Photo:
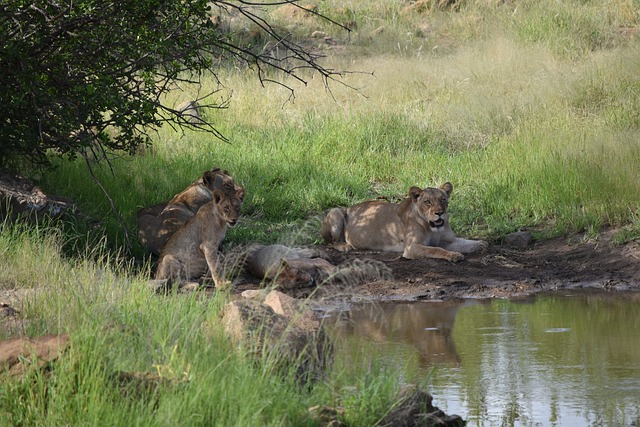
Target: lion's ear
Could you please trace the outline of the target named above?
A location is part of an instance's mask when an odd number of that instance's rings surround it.
[[[453,187],[451,183],[450,182],[446,182],[439,188],[442,190],[446,193],[448,197],[450,196],[453,190]]]
[[[413,201],[416,201],[422,192],[423,190],[418,187],[414,186],[412,186],[409,190],[409,197],[411,197]]]
[[[241,199],[242,201],[245,197],[246,193],[244,189],[245,188],[240,188],[236,193],[237,197]]]
[[[214,190],[213,194],[212,192],[213,200],[217,203],[218,203],[223,199],[224,195],[224,194],[222,191],[218,190]]]
[[[204,185],[208,187],[213,185],[216,175],[216,171],[218,170],[213,170],[209,171],[205,171],[203,175],[203,179]]]

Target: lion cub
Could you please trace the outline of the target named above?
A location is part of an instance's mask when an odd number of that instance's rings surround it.
[[[218,248],[225,236],[228,228],[237,222],[245,195],[244,189],[238,189],[234,195],[228,195],[219,190],[215,190],[212,195],[213,199],[201,207],[196,214],[192,217],[172,235],[162,250],[156,272],[156,279],[168,279],[168,284],[200,278],[209,268],[216,288],[227,288],[231,283],[221,277],[218,267]]]
[[[137,218],[138,238],[142,246],[154,253],[159,254],[163,247],[176,230],[182,226],[190,218],[194,216],[200,207],[212,200],[213,191],[219,190],[228,195],[233,195],[242,188],[236,184],[228,172],[219,168],[214,168],[209,171],[205,171],[200,179],[192,183],[185,189],[176,195],[167,203],[163,203],[143,208],[138,211]]]
[[[313,285],[322,282],[336,272],[336,267],[321,257],[320,251],[307,248],[298,248],[275,244],[271,245],[264,245],[254,244],[248,250],[244,268],[254,276],[260,279],[272,281],[284,287],[293,287],[297,285]]]
[[[453,189],[452,183],[447,182],[439,188],[425,188],[411,187],[407,198],[400,203],[392,203],[381,201],[369,201],[360,203],[348,208],[341,207],[330,210],[322,223],[322,236],[326,243],[332,244],[339,250],[347,251],[354,248],[395,252],[402,252],[404,258],[411,259],[437,258],[455,262],[462,260],[464,255],[486,249],[488,245],[485,241],[468,240],[456,237],[449,224],[448,201]]]

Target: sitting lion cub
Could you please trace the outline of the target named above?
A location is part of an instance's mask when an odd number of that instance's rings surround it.
[[[355,248],[396,252],[401,252],[406,259],[439,258],[454,262],[462,260],[465,254],[483,250],[488,246],[485,241],[468,240],[456,237],[449,224],[448,199],[453,189],[452,184],[447,182],[439,188],[427,188],[423,190],[417,187],[411,187],[407,198],[402,203],[392,203],[380,201],[371,201],[360,203],[348,208],[335,208],[329,211],[322,225],[322,236],[325,242],[334,244],[337,249],[345,251]]]
[[[226,234],[228,227],[235,225],[239,217],[245,194],[244,189],[240,189],[233,195],[228,195],[219,190],[213,191],[213,200],[205,204],[197,211],[196,215],[192,217],[172,235],[160,253],[159,263],[156,272],[156,279],[168,279],[168,284],[188,280],[199,279],[209,268],[216,288],[225,288],[231,284],[222,278],[218,269],[218,248]]]
[[[138,238],[142,246],[154,253],[159,254],[163,247],[176,230],[190,218],[194,216],[200,207],[211,201],[213,191],[219,190],[228,195],[234,195],[241,187],[236,184],[228,172],[219,168],[214,168],[209,171],[205,171],[200,179],[192,183],[185,189],[176,195],[167,203],[163,203],[143,208],[138,211],[137,218]]]

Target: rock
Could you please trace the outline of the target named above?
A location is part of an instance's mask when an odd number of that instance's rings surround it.
[[[9,376],[17,376],[21,375],[35,362],[40,369],[59,357],[68,345],[69,337],[65,334],[60,335],[48,335],[36,338],[21,337],[0,342],[0,371],[8,370]]]
[[[11,176],[0,172],[0,222],[9,217],[11,221],[15,221],[19,219],[25,220],[30,223],[35,223],[45,218],[58,219],[70,214],[76,214],[77,210],[71,199],[62,197],[46,195],[41,189],[26,179],[21,177]]]
[[[246,299],[257,299],[261,301],[262,302],[266,296],[267,292],[265,289],[249,289],[251,290],[246,290],[241,293],[241,296]]]
[[[530,232],[524,231],[517,232],[511,233],[506,236],[506,244],[510,246],[519,248],[523,248],[527,246],[532,243],[533,237]]]
[[[320,323],[313,312],[308,308],[304,307],[298,300],[281,292],[273,290],[266,297],[264,303],[272,308],[275,313],[285,316],[294,326],[299,328],[304,331],[314,333],[318,331],[320,327]]]
[[[27,321],[20,318],[20,312],[16,310],[12,307],[6,304],[0,303],[0,331],[4,334],[9,336],[14,335],[19,335],[26,329],[27,325]]]
[[[284,329],[289,321],[283,316],[278,315],[269,307],[255,300],[249,300],[231,301],[224,306],[222,316],[222,322],[226,333],[236,342],[241,342],[255,335],[262,339],[267,330]]]
[[[21,288],[19,289],[4,289],[0,290],[0,306],[4,305],[14,307],[12,308],[17,308],[17,311],[22,311],[26,305],[28,305],[36,296],[36,290],[32,288]]]
[[[276,357],[279,365],[286,369],[295,368],[296,378],[304,382],[308,380],[321,378],[324,374],[324,370],[331,357],[331,348],[327,338],[322,330],[312,333],[307,332],[296,326],[285,316],[277,313],[269,306],[253,299],[228,302],[223,309],[222,320],[225,331],[232,339],[242,345],[246,345],[258,358],[266,353]]]
[[[465,421],[459,415],[447,415],[438,408],[432,405],[433,397],[424,391],[414,387],[408,387],[400,392],[400,403],[379,423],[380,426],[391,427],[412,427],[416,426],[427,427],[456,427],[465,425]]]
[[[9,289],[5,290],[0,290],[0,330],[4,336],[16,336],[23,335],[30,322],[23,318],[21,314],[28,302],[34,298],[36,293],[34,289]]]

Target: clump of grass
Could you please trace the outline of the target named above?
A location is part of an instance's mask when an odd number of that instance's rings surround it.
[[[0,278],[0,289],[11,289],[19,287],[35,288],[46,284],[51,277],[64,276],[65,272],[60,270],[61,260],[58,248],[61,237],[58,231],[51,233],[45,226],[30,226],[26,224],[17,224],[13,225],[6,221],[0,224]]]

